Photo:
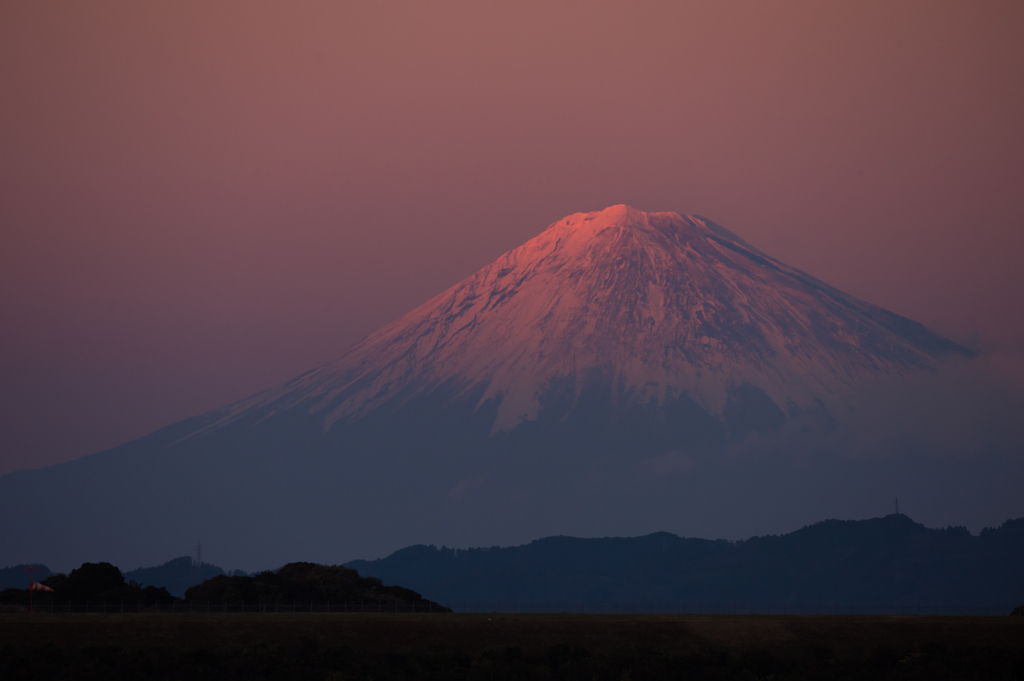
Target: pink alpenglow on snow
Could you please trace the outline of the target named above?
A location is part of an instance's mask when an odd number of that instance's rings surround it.
[[[408,401],[444,385],[457,386],[456,395],[486,386],[474,399],[479,403],[498,402],[492,432],[507,431],[536,418],[551,382],[569,382],[574,400],[595,371],[616,387],[616,401],[634,404],[663,403],[667,397],[686,394],[712,415],[721,416],[731,390],[745,385],[761,389],[779,408],[792,412],[842,402],[846,392],[865,380],[887,375],[907,375],[935,365],[942,356],[966,351],[914,322],[843,293],[802,272],[778,262],[708,219],[669,212],[647,213],[622,204],[598,212],[573,214],[551,225],[539,235],[355,345],[340,358],[286,384],[234,405],[219,423],[256,407],[303,408],[323,419],[324,428],[363,417],[385,403]]]

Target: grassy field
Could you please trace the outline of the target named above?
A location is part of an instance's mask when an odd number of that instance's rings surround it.
[[[1024,617],[936,617],[713,615],[572,615],[452,614],[447,615],[229,614],[54,615],[0,614],[0,679],[179,678],[244,679],[468,679],[563,678],[567,679],[758,678],[921,678],[1024,679]]]

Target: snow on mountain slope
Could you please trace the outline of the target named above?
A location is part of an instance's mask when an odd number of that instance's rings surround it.
[[[553,224],[536,237],[357,344],[337,360],[226,409],[207,429],[226,424],[245,413],[300,409],[322,420],[324,430],[361,419],[385,404],[398,405],[446,386],[451,394],[498,406],[491,433],[506,432],[537,417],[547,390],[568,385],[571,399],[577,399],[588,377],[600,376],[613,387],[615,406],[657,404],[685,394],[715,418],[721,416],[731,394],[743,386],[759,389],[789,415],[839,398],[863,380],[886,375],[905,375],[933,366],[941,355],[967,351],[916,323],[845,294],[756,250],[723,228],[703,218],[672,213],[646,213],[622,204],[598,212],[573,214]]]

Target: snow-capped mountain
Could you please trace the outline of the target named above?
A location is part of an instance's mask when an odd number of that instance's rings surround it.
[[[646,213],[621,204],[595,213],[577,213],[553,224],[536,237],[362,341],[338,359],[285,384],[232,406],[210,429],[248,412],[302,409],[321,420],[326,431],[383,409],[398,410],[409,402],[444,390],[445,400],[471,399],[473,411],[488,405],[495,415],[490,433],[507,432],[536,419],[554,389],[572,410],[588,385],[607,384],[613,413],[638,405],[662,405],[685,396],[712,417],[720,420],[731,396],[762,392],[789,415],[836,399],[861,381],[883,375],[903,375],[933,366],[941,356],[967,351],[912,321],[852,297],[767,256],[723,228],[703,218],[672,213]]]
[[[0,543],[9,562],[43,561],[57,567],[83,560],[111,560],[123,565],[158,563],[202,541],[220,563],[251,569],[302,559],[329,561],[368,558],[417,542],[468,544],[524,541],[551,534],[637,534],[660,530],[707,536],[739,535],[778,531],[833,515],[854,514],[878,494],[877,479],[921,481],[914,467],[882,471],[815,456],[786,456],[786,433],[831,429],[847,398],[864,382],[925,373],[947,355],[966,355],[968,351],[905,318],[859,300],[769,257],[709,220],[672,213],[645,213],[622,205],[562,219],[528,242],[355,345],[338,359],[242,401],[174,425],[119,447],[47,469],[17,472],[0,478]],[[774,438],[771,450],[741,466],[730,456],[733,446]],[[964,472],[955,464],[942,484],[959,484]]]

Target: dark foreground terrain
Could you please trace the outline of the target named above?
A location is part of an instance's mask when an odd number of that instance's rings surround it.
[[[1024,617],[968,617],[605,615],[443,614],[439,615],[231,614],[54,615],[0,614],[0,679],[134,679],[138,678],[285,679],[642,679],[691,678],[734,679],[855,679],[942,678],[1024,679]]]

